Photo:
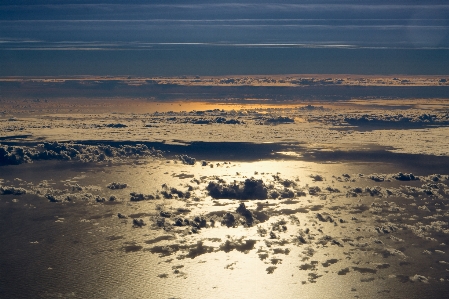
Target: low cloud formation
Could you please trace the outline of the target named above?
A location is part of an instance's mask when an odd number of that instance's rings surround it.
[[[131,192],[130,195],[130,201],[136,201],[151,200],[156,199],[156,197],[152,195],[148,195],[141,193]]]
[[[218,124],[235,125],[246,124],[243,120],[236,118],[227,118],[223,116],[215,116],[219,113],[216,111],[196,111],[194,112],[190,112],[188,116],[186,116],[181,113],[176,114],[176,116],[172,116],[165,119],[167,121],[171,123],[182,124],[197,124],[201,125],[210,124]],[[153,127],[153,124],[146,124],[145,127]],[[227,114],[221,112],[218,114]],[[169,113],[165,115],[170,115]]]
[[[114,196],[110,196],[107,200],[106,198],[99,195],[95,195],[90,193],[86,193],[64,194],[58,194],[48,193],[44,196],[50,201],[48,202],[59,203],[65,202],[86,201],[91,202],[102,203],[108,201],[114,201],[118,199]]]
[[[206,189],[212,197],[217,199],[221,198],[238,199],[268,199],[268,190],[262,180],[258,180],[251,178],[239,183],[235,182],[230,184],[227,184],[223,182],[218,182],[210,181]]]
[[[119,123],[113,123],[105,125],[105,127],[112,128],[124,128],[128,127],[127,125]]]
[[[297,186],[296,182],[288,179],[282,179],[277,175],[273,175],[273,180],[269,180],[267,184],[261,179],[250,178],[240,182],[234,181],[231,183],[227,183],[222,179],[219,178],[215,181],[209,181],[206,190],[211,197],[215,199],[234,199],[245,200],[249,199],[253,200],[274,199],[289,199],[297,197],[306,196],[305,189]],[[317,187],[309,194],[316,195],[322,190]]]
[[[9,186],[0,186],[0,195],[21,195],[26,193],[26,191],[24,188]]]
[[[108,188],[112,190],[119,189],[123,189],[127,187],[128,185],[125,183],[113,182],[109,184],[108,183],[107,188]]]
[[[447,126],[449,125],[449,115],[446,113],[431,113],[433,114],[425,113],[412,113],[404,114],[400,113],[398,114],[387,114],[383,115],[377,114],[349,115],[344,118],[344,122],[356,126],[372,126],[382,128],[382,127],[415,128],[430,126],[432,125]]]
[[[322,106],[318,106],[310,105],[311,104],[304,106],[298,109],[300,111],[325,111],[326,109]]]
[[[293,123],[295,122],[294,118],[289,117],[285,116],[276,116],[272,117],[261,117],[259,124],[268,125],[282,124]]]
[[[192,157],[190,157],[187,155],[177,155],[176,157],[184,163],[182,164],[190,165],[194,165],[196,163],[196,159]]]
[[[114,146],[101,144],[95,145],[91,145],[72,143],[45,142],[36,146],[16,146],[0,145],[0,165],[16,165],[24,163],[30,163],[36,160],[62,160],[86,162],[112,161],[116,158],[122,158],[129,157],[134,158],[148,156],[162,156],[162,152],[146,146],[142,144],[128,145],[120,145]]]
[[[419,180],[419,177],[415,177],[412,173],[408,174],[404,174],[401,172],[399,172],[399,173],[393,176],[396,180],[405,181]]]

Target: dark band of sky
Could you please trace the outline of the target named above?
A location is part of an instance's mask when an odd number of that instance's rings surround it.
[[[261,1],[247,0],[243,2],[219,1],[87,1],[79,0],[63,1],[1,1],[0,6],[0,76],[25,75],[106,75],[129,74],[133,75],[234,74],[311,73],[421,74],[447,74],[449,67],[449,5],[441,1],[352,1],[348,0],[326,1]]]

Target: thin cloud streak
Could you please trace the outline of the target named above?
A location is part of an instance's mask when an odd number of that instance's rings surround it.
[[[144,16],[151,19],[159,18],[162,14],[174,19],[183,18],[187,15],[192,15],[194,19],[206,19],[211,15],[219,15],[227,18],[237,15],[244,15],[250,18],[254,18],[261,15],[269,17],[275,15],[281,18],[289,18],[292,14],[309,15],[324,15],[328,18],[332,18],[332,15],[339,14],[346,18],[360,18],[359,13],[363,13],[365,17],[372,18],[376,16],[383,18],[389,18],[392,14],[406,18],[417,12],[428,12],[449,13],[449,4],[387,4],[338,4],[332,3],[307,4],[263,3],[216,3],[194,4],[81,4],[37,5],[12,5],[0,6],[0,17],[13,20],[28,19],[50,19],[54,18],[69,19],[101,19],[122,18],[126,19]]]
[[[72,9],[77,8],[98,8],[102,9],[125,8],[183,8],[194,9],[223,8],[248,8],[289,10],[293,8],[302,9],[306,8],[321,9],[335,8],[348,9],[400,9],[445,8],[449,8],[449,4],[365,4],[346,4],[332,2],[324,3],[303,4],[291,3],[237,3],[212,3],[190,4],[122,4],[63,4],[37,4],[15,5],[1,5],[0,9],[21,9],[25,8],[32,9],[44,8],[51,9],[64,9],[68,8]]]
[[[79,27],[72,27],[72,29],[82,29],[87,26],[92,30],[96,30],[103,29],[98,25],[102,25],[112,31],[123,28],[132,27],[137,25],[150,27],[153,26],[177,26],[181,23],[186,26],[199,27],[208,27],[212,28],[219,27],[261,27],[273,28],[280,27],[316,28],[337,29],[386,29],[390,28],[394,29],[398,29],[414,27],[420,27],[430,29],[449,29],[449,25],[421,24],[410,22],[402,24],[380,24],[376,25],[370,24],[365,20],[360,23],[352,24],[313,24],[312,21],[307,21],[308,24],[288,23],[286,21],[280,20],[281,24],[275,24],[263,23],[257,24],[258,21],[245,21],[228,20],[224,21],[220,20],[140,20],[25,20],[19,21],[0,21],[0,25],[4,28],[24,28],[31,26],[30,30],[38,30],[41,28],[32,28],[38,23],[42,26],[48,26],[43,28],[54,30],[66,30],[65,25],[81,24]],[[429,20],[433,23],[438,22],[443,22],[446,20]],[[88,26],[95,23],[96,27],[92,28]],[[145,27],[137,27],[137,29],[143,30]],[[421,19],[415,19],[411,21],[418,21]],[[119,27],[115,27],[117,22]],[[113,25],[114,23],[114,27],[109,27]],[[247,22],[247,24],[242,23]]]
[[[23,47],[24,42],[8,42],[3,41],[6,47],[0,47],[1,50],[15,51],[13,50],[50,51],[62,50],[71,51],[88,51],[92,50],[99,51],[119,51],[142,50],[166,50],[171,46],[203,47],[250,48],[274,48],[278,47],[291,48],[323,48],[346,49],[409,49],[409,47],[393,46],[360,46],[352,44],[346,44],[339,41],[328,43],[242,43],[209,43],[187,42],[165,43],[115,43],[117,44],[109,43],[107,44],[99,42],[67,42],[41,43],[34,46]],[[429,47],[423,46],[422,49],[449,49],[449,47]],[[12,46],[11,43],[14,43],[18,46]]]

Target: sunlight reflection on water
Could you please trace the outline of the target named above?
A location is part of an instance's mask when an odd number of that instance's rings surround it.
[[[423,250],[437,244],[424,242],[407,230],[381,235],[373,228],[378,226],[401,225],[401,217],[413,217],[424,222],[426,213],[409,204],[413,200],[369,196],[363,188],[381,185],[383,190],[397,188],[402,182],[374,182],[366,177],[373,172],[388,173],[394,166],[380,163],[318,163],[296,160],[265,160],[254,162],[210,161],[204,166],[198,162],[194,165],[184,165],[180,161],[150,158],[134,164],[86,165],[80,168],[62,166],[61,162],[43,162],[4,168],[3,183],[33,187],[48,178],[51,193],[78,184],[83,190],[106,197],[114,193],[120,200],[116,203],[83,202],[49,203],[42,195],[32,194],[21,197],[16,210],[10,210],[12,195],[1,196],[0,207],[10,226],[1,226],[4,237],[15,235],[19,245],[2,244],[10,277],[1,276],[2,281],[12,282],[28,268],[33,269],[35,279],[27,278],[27,290],[16,290],[13,297],[24,298],[32,294],[47,298],[59,297],[90,298],[249,298],[297,298],[400,297],[406,293],[412,298],[425,298],[424,290],[433,289],[434,296],[446,284],[437,282],[442,269],[429,270],[429,264],[438,266],[433,255],[428,259],[420,259]],[[246,207],[253,212],[265,213],[267,219],[252,227],[226,227],[218,222],[225,212],[235,212],[240,201],[225,199],[212,199],[206,190],[207,182],[220,178],[227,183],[242,182],[251,177],[262,180],[268,185],[290,180],[307,193],[293,198],[254,200],[244,200]],[[162,210],[177,215],[165,220],[173,222],[176,217],[192,218],[198,215],[206,217],[218,216],[215,226],[201,229],[198,233],[192,233],[187,226],[159,228],[156,224]],[[189,185],[193,187],[191,198],[158,199],[135,202],[128,201],[130,192],[158,195],[165,185],[183,190]],[[411,281],[415,274],[434,278],[431,284]],[[128,185],[125,189],[112,190],[105,187],[112,182],[122,182]],[[364,196],[347,197],[345,192],[360,186]],[[132,228],[132,218],[143,219],[147,226]],[[322,191],[319,195],[309,194],[308,187],[319,186]],[[328,186],[343,191],[339,193],[326,192]],[[318,212],[323,217],[332,216],[332,221],[317,219]],[[118,219],[117,213],[128,215],[129,219]],[[262,235],[258,226],[267,230],[267,235]],[[398,217],[396,209],[406,209]],[[10,264],[21,258],[25,263]],[[298,238],[302,233],[305,239],[303,244]],[[27,204],[34,204],[37,209],[29,209]],[[392,239],[393,235],[409,243]],[[281,229],[281,224],[284,219],[286,230]],[[438,247],[447,252],[447,245]],[[13,229],[20,224],[21,231]],[[405,223],[415,223],[404,218]],[[404,282],[407,290],[401,290]],[[26,181],[15,180],[18,176]]]
[[[216,109],[229,111],[230,110],[239,110],[243,109],[247,110],[258,109],[266,109],[289,108],[293,108],[298,107],[298,105],[286,104],[249,103],[238,103],[232,102],[228,103],[224,102],[189,102],[185,101],[177,102],[156,102],[150,101],[148,102],[143,102],[139,104],[139,107],[129,108],[136,110],[132,112],[145,113],[166,112],[199,111],[214,110]],[[125,109],[120,110],[122,112],[129,111]]]

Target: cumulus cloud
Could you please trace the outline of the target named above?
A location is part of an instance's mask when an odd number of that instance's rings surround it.
[[[184,163],[182,164],[190,165],[194,165],[196,163],[196,159],[192,157],[190,157],[187,155],[177,155],[176,157]]]
[[[27,193],[27,190],[23,188],[19,187],[7,186],[0,186],[0,195],[21,195]]]
[[[123,189],[127,187],[128,185],[126,183],[112,182],[106,186],[108,187],[107,188],[114,190],[117,189]]]
[[[221,182],[210,181],[206,189],[213,198],[245,199],[268,199],[268,190],[262,180],[257,180],[252,178],[250,179],[246,179],[244,182],[228,184]]]
[[[274,124],[282,124],[293,123],[295,122],[294,118],[289,117],[285,116],[275,116],[273,117],[262,117],[261,120],[260,124],[267,124],[265,125]]]
[[[148,156],[162,156],[162,152],[148,147],[144,144],[126,145],[120,145],[114,146],[102,144],[92,145],[73,143],[46,142],[35,146],[16,146],[0,145],[0,165],[15,165],[25,163],[30,163],[36,160],[61,160],[87,162],[114,161],[114,159],[127,158],[134,158]]]

